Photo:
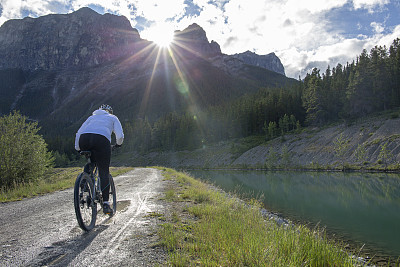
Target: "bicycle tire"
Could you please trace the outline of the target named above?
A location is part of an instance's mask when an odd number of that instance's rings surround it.
[[[113,210],[113,216],[116,212],[117,208],[116,191],[114,181],[112,176],[110,174],[109,178],[110,186],[110,195],[109,199],[112,200],[112,203],[110,203]]]
[[[95,201],[94,202],[95,194],[94,185],[91,177],[87,173],[83,172],[77,177],[74,188],[74,204],[76,216],[78,223],[82,230],[89,231],[94,228],[96,220],[97,212],[97,205]]]

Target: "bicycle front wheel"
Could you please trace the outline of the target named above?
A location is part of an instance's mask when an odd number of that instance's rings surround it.
[[[85,231],[89,231],[94,228],[97,214],[97,205],[94,200],[95,200],[94,184],[91,177],[87,173],[83,172],[77,178],[75,183],[74,192],[74,203],[76,216],[79,226]]]
[[[110,174],[109,178],[110,186],[110,190],[109,192],[110,196],[109,195],[110,208],[111,206],[113,210],[113,214],[115,214],[117,209],[116,191],[114,181],[112,176]]]

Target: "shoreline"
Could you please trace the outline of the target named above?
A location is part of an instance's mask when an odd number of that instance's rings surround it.
[[[262,205],[261,213],[266,217],[274,219],[279,225],[284,225],[286,226],[291,224],[300,225],[304,225],[311,229],[318,227],[326,230],[327,235],[330,239],[339,241],[341,243],[343,242],[347,247],[346,251],[352,252],[357,256],[362,255],[364,263],[372,259],[372,263],[381,267],[384,262],[386,267],[389,262],[393,263],[400,259],[400,255],[397,256],[392,250],[391,252],[374,245],[375,240],[369,240],[370,244],[363,243],[350,234],[351,232],[343,232],[329,228],[325,225],[320,225],[320,223],[312,219],[307,219],[299,215],[297,216],[289,211],[285,213],[285,210],[274,209],[261,201]],[[196,169],[192,171],[230,172],[244,172],[248,171],[261,172],[292,172],[293,170],[286,170],[281,169],[277,170],[253,169],[219,169]],[[375,172],[363,172],[364,173],[369,173],[378,175],[381,174],[387,174],[396,181],[397,177],[393,177],[392,175],[397,176],[396,173]],[[199,177],[193,172],[194,177],[214,185],[213,182],[202,178],[204,178],[201,173]],[[215,187],[225,192],[229,192],[229,189],[220,189],[220,185],[216,184]],[[327,171],[314,170],[310,172],[318,172],[323,173]],[[360,174],[362,172],[354,171],[349,173]],[[342,171],[330,171],[330,173],[339,173]],[[353,252],[361,250],[361,254],[355,253]],[[302,170],[298,172],[309,172],[311,170],[303,171]],[[252,186],[248,190],[255,190]],[[191,173],[189,169],[183,170]],[[220,177],[224,177],[227,175],[223,175]],[[236,174],[235,177],[240,174]]]
[[[230,199],[237,201],[243,205],[251,209],[254,208],[258,209],[260,214],[266,221],[273,220],[281,228],[291,230],[296,229],[304,227],[308,228],[310,232],[314,232],[315,238],[318,239],[325,239],[326,236],[326,242],[331,242],[335,243],[342,248],[342,252],[348,253],[349,258],[351,258],[356,262],[354,266],[381,266],[384,262],[386,266],[389,261],[389,258],[385,257],[383,262],[381,256],[370,259],[366,253],[355,246],[344,246],[345,243],[338,240],[337,235],[331,236],[330,233],[325,235],[321,235],[322,231],[326,233],[326,228],[319,227],[315,228],[308,223],[293,221],[284,217],[278,213],[269,211],[262,206],[259,206],[251,201],[246,201],[234,194],[225,191],[219,187],[209,182],[205,182],[210,190],[221,193]],[[181,174],[175,174],[178,176]],[[200,178],[194,178],[197,180]]]

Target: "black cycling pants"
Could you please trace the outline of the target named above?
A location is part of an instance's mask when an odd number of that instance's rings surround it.
[[[91,151],[91,162],[96,163],[98,168],[101,184],[101,188],[104,202],[109,200],[109,188],[110,190],[109,181],[109,168],[111,156],[111,145],[109,140],[104,136],[97,134],[87,133],[81,135],[79,141],[79,146],[82,151]]]

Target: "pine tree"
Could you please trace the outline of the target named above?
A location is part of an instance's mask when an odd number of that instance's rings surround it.
[[[322,110],[321,107],[321,78],[318,69],[314,68],[311,74],[307,74],[307,75],[304,81],[304,86],[305,86],[303,94],[303,105],[306,111],[306,123],[311,124],[319,124],[319,117]]]

